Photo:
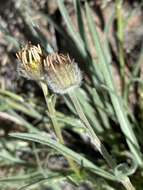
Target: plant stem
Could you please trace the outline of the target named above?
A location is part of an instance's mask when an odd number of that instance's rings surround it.
[[[53,105],[52,99],[50,97],[48,101],[48,90],[47,86],[44,82],[40,82],[40,85],[42,89],[44,96],[48,109],[50,117],[51,120],[54,128],[55,133],[60,143],[64,145],[64,140],[62,134],[61,128],[58,126],[58,122],[57,122],[55,109]],[[80,176],[80,172],[77,166],[73,160],[68,157],[66,157],[68,161],[71,168],[76,173],[79,178]]]
[[[128,190],[135,190],[135,188],[132,184],[129,178],[127,177],[123,179],[125,180],[122,181],[123,186]]]
[[[72,92],[68,93],[69,96],[79,116],[79,117],[83,123],[86,129],[88,129],[89,134],[91,138],[91,140],[94,146],[96,146],[96,147],[106,161],[109,166],[110,166],[113,171],[114,171],[115,167],[116,167],[116,163],[115,162],[108,152],[104,146],[101,142],[97,135],[95,133],[93,129],[87,119],[78,100],[78,99],[75,94],[74,92]],[[121,180],[120,181],[127,190],[135,190],[135,189],[131,183],[129,178],[126,176]]]
[[[62,136],[60,127],[58,125],[55,115],[55,110],[52,104],[52,101],[50,97],[48,100],[48,92],[47,85],[45,83],[41,82],[40,85],[42,89],[44,96],[48,109],[48,110],[50,114],[50,118],[52,122],[55,132],[56,136],[57,136],[59,141],[60,141],[61,144],[64,144],[64,141]]]
[[[72,92],[73,93],[69,93],[69,96],[81,120],[84,124],[86,128],[87,129],[88,129],[91,139],[91,140],[93,144],[98,150],[102,155],[108,164],[112,169],[114,169],[116,165],[115,162],[110,155],[104,146],[101,142],[97,135],[95,133],[93,129],[87,119],[83,111],[82,110],[81,106],[75,94]]]
[[[43,170],[41,162],[38,154],[36,148],[35,142],[32,143],[34,144],[32,144],[35,156],[38,168],[38,169],[45,179],[46,177],[47,179],[47,176],[44,170]]]

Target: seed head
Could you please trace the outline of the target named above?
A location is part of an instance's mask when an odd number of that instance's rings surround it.
[[[44,76],[43,56],[42,50],[40,46],[40,45],[35,46],[30,43],[29,43],[19,51],[16,55],[17,57],[21,62],[18,66],[18,71],[20,75],[26,78],[34,80],[42,80]]]
[[[49,86],[55,93],[64,94],[69,92],[77,87],[79,87],[82,79],[81,72],[77,64],[76,64],[73,59],[72,61],[68,55],[58,54],[59,53],[55,53],[48,55],[45,60],[44,63],[45,70],[47,82]]]

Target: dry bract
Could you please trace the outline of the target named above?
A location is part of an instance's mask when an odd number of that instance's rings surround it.
[[[29,43],[19,51],[16,55],[17,57],[21,62],[18,66],[18,68],[17,68],[20,75],[29,79],[36,80],[42,80],[44,77],[44,72],[43,59],[43,55],[42,50],[40,46],[40,45],[35,46],[30,43]]]
[[[55,93],[64,94],[69,92],[77,87],[79,87],[81,83],[82,78],[80,69],[79,69],[77,64],[76,64],[73,59],[72,61],[68,55],[58,54],[59,53],[54,53],[47,56],[44,62],[44,66],[46,75],[46,79],[49,86]]]

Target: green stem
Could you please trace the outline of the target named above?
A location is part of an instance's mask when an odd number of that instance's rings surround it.
[[[44,82],[40,82],[40,85],[42,89],[44,96],[48,109],[50,116],[50,118],[52,122],[54,129],[56,135],[58,139],[61,144],[64,144],[64,140],[62,134],[61,128],[58,126],[58,122],[57,122],[55,109],[53,105],[52,99],[50,97],[48,100],[48,90],[47,86]],[[77,166],[73,160],[68,157],[66,157],[68,161],[70,166],[80,179],[80,172]]]
[[[34,144],[32,144],[35,156],[38,167],[39,172],[43,175],[44,178],[47,178],[47,176],[44,170],[43,170],[41,162],[38,154],[36,148],[35,142],[32,143]]]
[[[64,144],[64,139],[63,139],[60,127],[58,125],[55,115],[55,110],[53,106],[51,98],[48,99],[48,92],[47,85],[45,83],[41,82],[40,85],[42,89],[44,96],[48,109],[48,110],[50,114],[50,118],[52,122],[55,132],[56,136],[57,136],[60,143],[63,144]]]
[[[128,190],[135,190],[135,188],[132,184],[129,178],[127,177],[123,179],[125,180],[122,181],[123,186]]]
[[[69,96],[81,120],[84,124],[84,125],[89,132],[91,139],[91,140],[93,144],[98,150],[102,155],[108,164],[112,169],[114,169],[116,165],[115,162],[110,155],[104,146],[101,142],[97,135],[95,133],[93,129],[87,119],[83,111],[82,110],[81,106],[75,94],[72,92],[73,93],[69,93]]]
[[[94,146],[96,146],[96,147],[106,161],[109,166],[110,166],[113,171],[114,171],[115,167],[116,167],[116,163],[115,162],[110,155],[104,146],[101,142],[97,135],[95,133],[92,127],[88,121],[83,111],[82,112],[82,108],[74,92],[72,92],[68,93],[69,96],[79,116],[79,117],[83,123],[86,129],[88,129],[89,134],[91,138],[91,140]],[[129,178],[126,175],[125,177],[120,180],[121,179],[118,179],[123,185],[126,189],[127,190],[135,190],[135,189],[131,183]]]

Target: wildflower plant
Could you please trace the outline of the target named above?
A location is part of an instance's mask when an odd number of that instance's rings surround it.
[[[68,94],[80,118],[84,125],[85,129],[86,129],[92,144],[96,147],[108,164],[113,171],[115,170],[116,164],[94,131],[92,127],[86,117],[74,92],[80,86],[82,79],[81,71],[76,63],[67,55],[60,54],[56,53],[48,54],[45,59],[40,46],[32,46],[31,44],[27,44],[17,55],[18,59],[22,61],[22,70],[24,67],[24,72],[25,76],[31,76],[31,79],[36,80],[37,78],[37,81],[40,85],[43,91],[45,98],[51,117],[57,138],[59,139],[60,143],[64,144],[64,140],[61,131],[58,127],[56,118],[53,118],[54,112],[54,108],[49,101],[50,97],[48,97],[48,92],[46,82],[54,93],[62,94],[60,95]],[[121,179],[119,179],[124,186],[128,190],[134,190],[134,188],[130,182],[129,177],[122,175]],[[80,176],[78,169],[73,160],[67,157],[70,165],[75,172]],[[45,79],[41,82],[38,82],[41,78]]]
[[[42,50],[39,44],[36,46],[29,43],[23,47],[21,51],[20,51],[16,54],[21,63],[18,65],[18,69],[17,69],[20,75],[26,78],[37,81],[37,82],[41,87],[43,91],[46,103],[47,103],[48,110],[50,114],[54,129],[57,137],[60,143],[64,144],[64,140],[60,129],[58,126],[56,118],[54,118],[54,114],[55,112],[52,99],[48,93],[48,89],[46,83],[47,81],[49,85],[49,86],[54,92],[59,93],[66,93],[70,88],[74,88],[81,83],[81,76],[80,71],[75,63],[72,63],[69,57],[70,56],[58,55],[57,53],[49,55],[45,58]],[[71,159],[67,157],[67,161],[68,160],[70,165],[75,172],[76,172],[78,176],[79,174],[78,170],[75,164]]]
[[[48,109],[45,115],[46,119],[44,121],[51,123],[56,136],[51,138],[46,134],[43,135],[37,128],[30,124],[14,112],[10,112],[10,114],[16,114],[12,117],[17,117],[16,122],[25,127],[28,131],[28,133],[13,133],[11,136],[48,146],[64,155],[69,163],[70,172],[66,173],[66,179],[68,179],[74,183],[88,179],[96,183],[96,178],[99,176],[105,179],[122,184],[126,190],[135,190],[135,188],[132,184],[128,176],[133,174],[137,167],[142,167],[142,154],[140,150],[140,144],[143,145],[142,141],[137,139],[134,131],[137,122],[126,106],[128,103],[123,101],[125,100],[118,95],[112,72],[112,60],[107,38],[103,44],[102,44],[99,37],[88,2],[83,3],[85,8],[84,11],[87,22],[87,26],[92,38],[97,55],[98,61],[92,57],[89,46],[87,32],[86,34],[80,3],[80,1],[74,1],[78,25],[79,29],[79,33],[75,31],[74,27],[67,11],[63,0],[57,0],[59,10],[65,23],[68,34],[72,39],[75,44],[78,55],[83,62],[87,64],[89,78],[91,86],[87,84],[78,64],[67,54],[56,53],[50,46],[48,42],[43,42],[38,35],[36,30],[30,22],[26,20],[31,31],[34,31],[34,36],[39,37],[38,41],[42,45],[32,45],[32,43],[28,43],[16,54],[19,61],[17,70],[20,75],[28,79],[33,80],[40,86],[43,92]],[[123,164],[118,165],[112,157],[116,151],[117,147],[113,144],[114,149],[112,154],[109,153],[100,139],[105,140],[102,132],[110,131],[112,128],[110,121],[115,122],[121,130],[123,138],[125,138],[129,150],[132,154],[131,158],[134,162],[133,168],[128,168]],[[91,162],[87,154],[85,159],[85,156],[72,150],[65,145],[65,139],[63,138],[62,127],[68,127],[68,125],[72,126],[75,131],[82,136],[87,136],[90,141],[92,148],[96,149],[102,156],[105,162],[103,167],[97,166],[96,162],[95,163]],[[20,111],[41,121],[42,115],[38,110],[29,108],[27,104],[17,96],[13,96],[7,92],[1,92],[13,98],[15,102],[12,104],[7,99],[6,103],[14,110]],[[57,101],[57,96],[64,97],[65,101],[68,96],[68,103],[66,102],[69,107],[78,117],[71,117],[55,109],[55,105]],[[56,177],[48,173],[48,171],[39,164],[37,165],[40,169],[40,174],[43,173],[44,179],[48,179],[52,176],[54,180],[59,175],[59,172]],[[60,27],[56,25],[53,21],[49,19],[58,31],[61,32],[63,37],[66,37]],[[120,68],[121,70],[124,86],[123,90],[126,90],[126,80],[124,80],[124,75],[123,68]],[[125,58],[122,54],[123,49],[119,52],[120,56],[120,62]],[[109,26],[105,26],[105,32],[106,34]],[[64,175],[60,174],[61,179],[65,179]],[[81,84],[84,84],[84,89],[80,88]],[[113,184],[105,186],[109,189]],[[38,163],[40,163],[40,159],[36,156]],[[122,67],[125,66],[125,59],[124,64],[120,64]],[[105,137],[112,135],[108,133]],[[122,48],[124,42],[122,41],[121,48]],[[44,46],[44,50],[40,48]],[[92,159],[96,160],[96,156]],[[109,145],[112,146],[109,140]],[[100,94],[100,87],[102,92]],[[122,1],[118,0],[117,3]]]

